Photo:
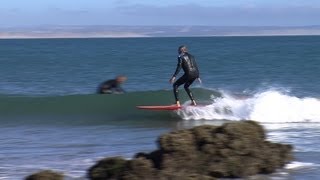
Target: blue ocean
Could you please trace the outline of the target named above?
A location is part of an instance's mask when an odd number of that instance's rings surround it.
[[[319,143],[320,133],[320,36],[269,36],[265,37],[206,37],[152,38],[34,39],[0,39],[0,180],[18,180],[38,171],[48,169],[63,173],[71,179],[86,179],[86,171],[99,160],[105,157],[122,156],[129,159],[139,152],[149,152],[157,149],[156,140],[159,135],[173,130],[207,124],[217,125],[232,121],[253,120],[259,122],[265,129],[269,140],[293,145],[295,159],[283,169],[265,177],[269,179],[320,179],[320,147]],[[191,107],[176,111],[149,111],[137,109],[137,105],[169,105],[174,103],[172,86],[169,81],[177,65],[177,48],[182,44],[187,45],[189,52],[195,56],[200,70],[201,83],[195,82],[191,87],[197,103],[207,106]],[[121,86],[126,90],[126,94],[96,94],[96,88],[103,81],[114,78],[118,75],[125,75],[129,79]],[[182,104],[191,104],[184,90],[181,86],[179,91]]]

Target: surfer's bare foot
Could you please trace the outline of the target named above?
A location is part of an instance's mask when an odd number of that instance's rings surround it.
[[[180,107],[181,106],[179,101],[177,101],[176,104],[176,106]]]

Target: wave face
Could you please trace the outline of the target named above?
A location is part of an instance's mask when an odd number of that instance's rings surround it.
[[[125,94],[91,95],[74,95],[64,96],[42,97],[26,97],[0,96],[0,121],[12,121],[12,119],[19,120],[20,122],[35,121],[39,122],[39,119],[44,122],[60,121],[64,123],[67,123],[79,121],[89,123],[107,123],[125,121],[129,124],[135,123],[135,121],[140,121],[150,119],[153,121],[162,120],[160,121],[180,118],[172,112],[156,111],[148,111],[138,110],[135,106],[142,105],[168,105],[173,104],[174,100],[172,91],[168,90],[160,90],[156,91],[131,92]],[[212,96],[222,96],[219,92],[199,88],[193,90],[199,100],[204,101],[208,99]],[[180,91],[180,97],[182,101],[188,101],[185,91]]]
[[[251,95],[236,95],[226,92],[198,88],[193,90],[198,99],[199,107],[186,106],[191,103],[185,92],[180,90],[180,97],[186,108],[181,110],[172,112],[162,111],[151,111],[139,110],[134,107],[141,105],[171,105],[174,101],[172,91],[166,90],[153,91],[135,92],[119,95],[79,95],[46,97],[0,97],[0,111],[1,119],[6,119],[9,117],[28,119],[34,119],[37,117],[45,118],[46,120],[59,118],[66,122],[69,118],[84,119],[86,121],[101,120],[110,122],[117,121],[128,121],[132,123],[136,120],[148,119],[161,120],[179,119],[190,120],[254,120],[259,122],[274,123],[299,122],[320,122],[320,99],[313,97],[299,97],[277,90],[269,90],[255,93]]]

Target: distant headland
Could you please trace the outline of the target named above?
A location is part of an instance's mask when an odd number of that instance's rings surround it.
[[[313,35],[320,35],[320,25],[310,26],[186,26],[115,26],[103,25],[79,26],[75,25],[71,26],[68,25],[56,26],[49,25],[51,26],[23,27],[0,27],[0,39],[41,38],[116,38],[139,37],[192,37],[225,36],[284,36]]]

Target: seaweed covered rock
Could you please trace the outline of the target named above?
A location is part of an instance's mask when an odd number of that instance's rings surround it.
[[[120,179],[120,177],[122,173],[125,169],[127,162],[126,160],[120,157],[112,157],[110,158],[106,158],[101,160],[95,165],[89,169],[89,171],[88,175],[90,179],[100,180],[107,179]]]
[[[151,161],[146,159],[142,157],[140,157],[129,161],[128,162],[126,166],[126,170],[123,172],[122,177],[121,179],[128,180],[138,180],[149,179],[156,176],[156,169],[153,168],[153,165]]]
[[[88,171],[88,177],[91,179],[189,179],[212,179],[224,177],[230,178],[239,177],[246,177],[251,175],[272,173],[277,169],[282,167],[287,163],[292,160],[292,146],[269,142],[265,138],[265,131],[260,125],[253,121],[230,122],[219,126],[202,125],[191,129],[172,132],[160,136],[157,142],[159,149],[149,153],[139,153],[131,160],[109,158],[100,161]]]
[[[44,170],[39,172],[38,172],[29,176],[24,179],[28,180],[63,180],[64,178],[63,174],[49,170]]]

